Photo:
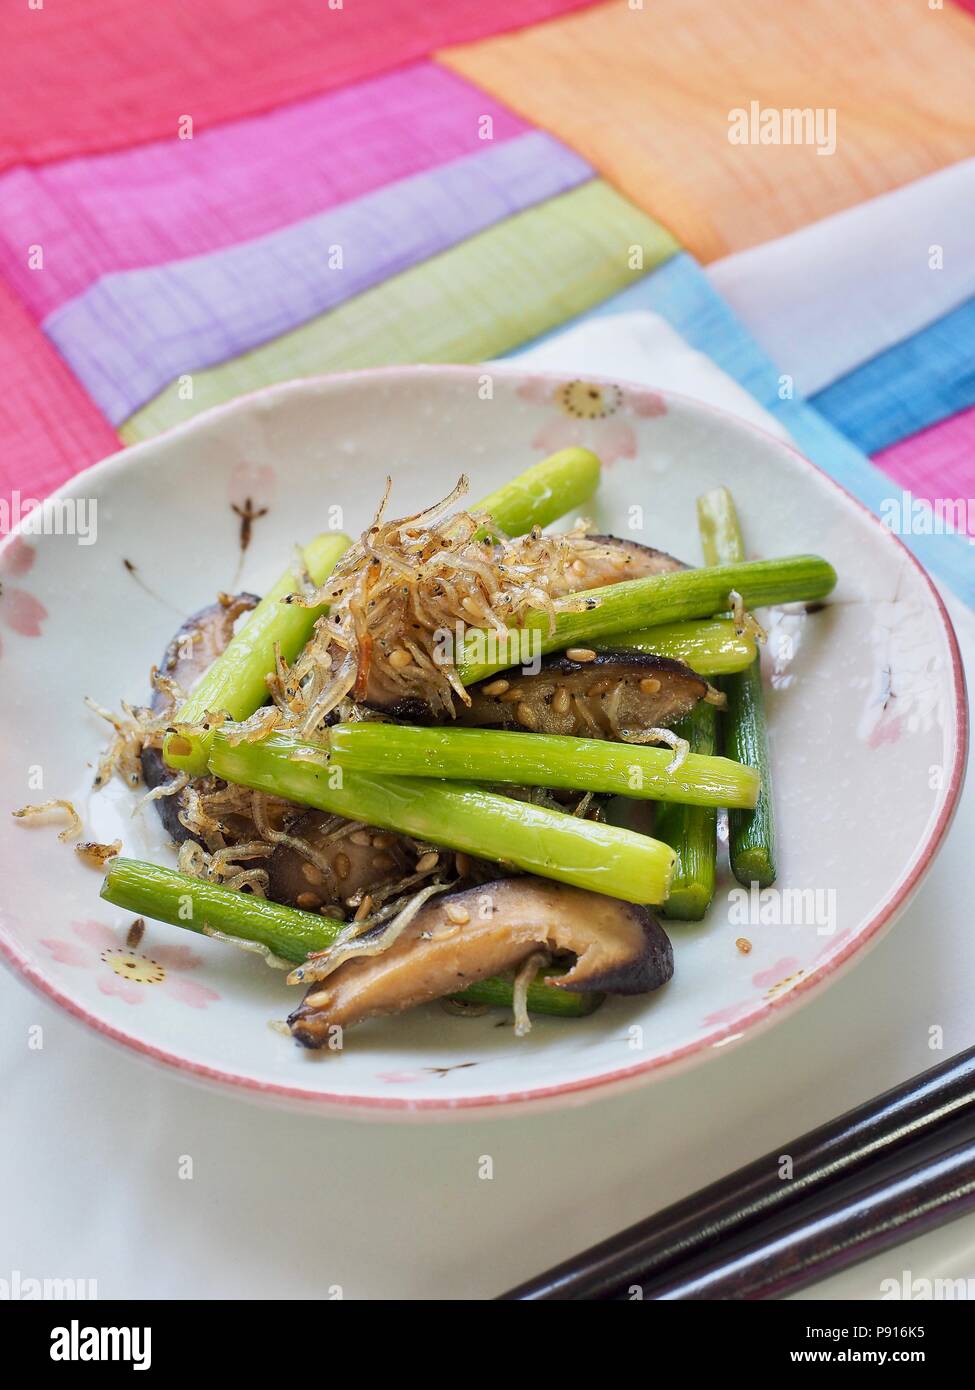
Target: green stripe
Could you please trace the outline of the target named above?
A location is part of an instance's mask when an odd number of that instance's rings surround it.
[[[192,376],[193,400],[181,400],[174,382],[123,425],[119,433],[128,444],[147,439],[207,409],[264,386],[304,376],[385,365],[477,362],[498,356],[562,324],[636,282],[681,249],[670,233],[602,181],[597,179],[510,218],[249,353]]]

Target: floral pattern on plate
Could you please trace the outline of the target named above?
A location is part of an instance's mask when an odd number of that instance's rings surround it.
[[[93,920],[72,923],[73,938],[57,937],[41,938],[41,944],[57,962],[73,967],[99,971],[97,986],[102,994],[118,997],[130,1005],[142,1004],[150,988],[159,986],[163,994],[193,1008],[201,1009],[220,999],[219,993],[208,986],[186,977],[186,972],[197,968],[202,962],[189,948],[181,945],[155,947],[150,955],[132,949],[110,928]]]

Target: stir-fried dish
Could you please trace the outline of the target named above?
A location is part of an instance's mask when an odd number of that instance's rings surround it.
[[[644,995],[668,983],[675,969],[671,943],[658,918],[701,919],[715,894],[719,811],[728,811],[730,868],[742,882],[769,885],[775,877],[773,815],[754,607],[822,600],[836,581],[829,563],[814,556],[746,561],[734,504],[723,487],[697,500],[704,566],[693,567],[639,540],[599,534],[585,521],[543,530],[588,503],[599,482],[599,459],[571,448],[536,465],[479,504],[465,507],[467,478],[427,510],[393,519],[388,484],[369,528],[356,541],[329,531],[301,549],[268,595],[221,593],[179,627],[153,671],[146,705],[94,710],[112,724],[112,740],[97,765],[96,788],[119,776],[153,805],[178,855],[175,869],[119,857],[120,844],[87,847],[91,862],[105,861],[104,898],[121,907],[261,953],[304,993],[287,1022],[294,1039],[309,1048],[332,1046],[351,1025],[440,1000],[456,1015],[506,1006],[521,1037],[535,1012],[578,1018],[612,995]]]

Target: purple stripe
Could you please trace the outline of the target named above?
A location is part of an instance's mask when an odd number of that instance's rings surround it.
[[[433,63],[419,63],[330,93],[200,132],[191,140],[168,139],[121,152],[14,169],[0,175],[0,272],[39,321],[107,274],[158,265],[186,257],[202,255],[264,235],[403,179],[484,149],[483,118],[489,117],[496,144],[532,128],[474,85]],[[44,271],[29,268],[29,247],[43,247]]]
[[[109,276],[49,317],[44,328],[111,422],[120,423],[177,376],[223,362],[296,327],[353,296],[510,215],[576,186],[593,175],[585,161],[542,132],[533,132],[384,189],[266,237],[213,254],[150,269]],[[334,247],[341,248],[342,268],[329,268]]]

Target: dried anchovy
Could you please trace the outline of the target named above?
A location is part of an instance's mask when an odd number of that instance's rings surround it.
[[[42,803],[27,805],[12,812],[13,817],[20,819],[28,819],[57,810],[64,812],[69,818],[69,825],[57,834],[60,841],[65,842],[77,836],[82,831],[82,820],[72,802],[65,799],[51,799]]]
[[[586,539],[587,522],[560,536],[544,536],[537,528],[524,538],[487,542],[483,537],[483,517],[460,511],[448,516],[446,512],[468,489],[463,476],[455,488],[435,505],[406,518],[383,520],[390,489],[389,480],[371,526],[338,562],[329,578],[316,591],[292,595],[290,601],[310,607],[326,606],[329,612],[318,619],[312,638],[287,674],[288,691],[281,694],[282,672],[277,672],[278,706],[305,737],[318,731],[332,712],[348,699],[361,702],[375,679],[391,699],[407,695],[424,698],[434,712],[452,713],[454,697],[469,700],[452,665],[438,645],[438,634],[453,633],[458,624],[492,629],[504,637],[527,611],[545,611],[552,630],[558,613],[591,606],[593,600],[573,593],[570,569],[584,547],[612,558],[613,549]],[[406,652],[412,660],[398,666],[389,659],[397,652]]]
[[[759,644],[767,643],[767,632],[750,611],[746,610],[742,596],[738,591],[732,589],[729,593],[729,600],[732,605],[732,616],[736,632],[740,637],[747,632],[751,634]]]
[[[289,970],[292,966],[292,962],[275,955],[266,944],[247,940],[220,931],[204,924],[202,928],[202,934],[218,941],[232,945],[246,952],[261,956],[269,967],[280,970]]]
[[[370,931],[377,924],[369,918],[351,924],[326,951],[312,954],[306,962],[292,971],[288,978],[289,985],[322,981],[347,960],[356,957],[371,957],[382,953],[391,947],[410,924],[424,903],[435,893],[446,891],[451,885],[444,883],[434,883],[414,894],[382,931]]]
[[[132,811],[133,817],[148,803],[166,797],[179,795],[189,783],[190,777],[188,773],[184,771],[166,782],[162,782],[139,799]]]
[[[672,730],[662,727],[650,727],[643,730],[619,730],[619,737],[622,741],[633,744],[664,743],[675,750],[675,756],[667,766],[666,772],[671,775],[678,770],[690,752],[690,742],[679,736]]]
[[[96,868],[102,868],[108,860],[119,855],[122,848],[122,842],[119,838],[109,844],[91,841],[81,843],[75,846],[75,853],[85,862]]]
[[[514,1033],[517,1038],[529,1035],[532,1027],[527,1005],[528,990],[539,972],[551,963],[551,957],[547,951],[538,951],[529,956],[520,966],[515,976],[513,990]]]

